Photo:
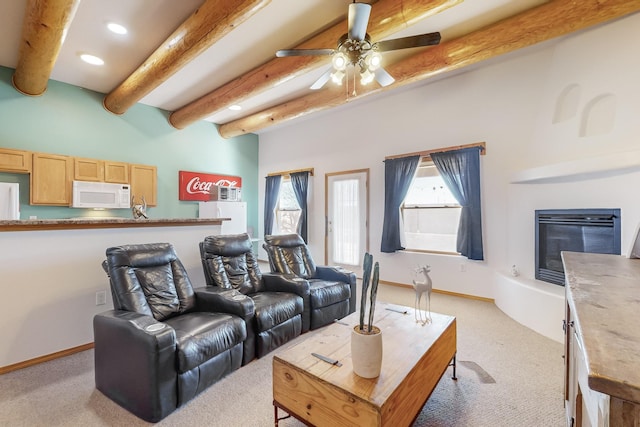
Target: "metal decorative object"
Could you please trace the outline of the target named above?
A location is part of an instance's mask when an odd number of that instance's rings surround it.
[[[367,252],[364,257],[363,268],[362,292],[361,299],[360,313],[359,330],[364,333],[370,333],[373,329],[373,321],[379,278],[379,266],[377,261],[374,267],[373,264],[373,256]],[[367,300],[367,293],[369,289],[369,283],[371,276],[372,266],[373,266],[373,275],[370,293],[370,304],[368,322],[365,326],[365,315]]]
[[[133,218],[138,219],[143,218],[148,219],[148,216],[146,214],[147,204],[145,199],[143,195],[141,198],[142,203],[140,204],[136,204],[134,195],[132,195],[131,202]]]
[[[423,274],[423,280],[413,280],[413,287],[416,293],[415,300],[415,321],[424,325],[431,322],[430,299],[432,288],[432,281],[429,275],[430,269],[430,265],[425,265],[419,267],[414,270],[416,277]],[[426,301],[426,309],[424,315],[420,305],[423,294],[426,294],[425,303]]]

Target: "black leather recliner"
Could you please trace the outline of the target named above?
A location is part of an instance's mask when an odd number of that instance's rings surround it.
[[[168,243],[119,246],[107,249],[106,267],[112,290],[114,309],[95,316],[93,321],[95,348],[95,374],[96,388],[135,415],[149,422],[159,421],[227,374],[239,368],[242,363],[244,341],[247,335],[244,319],[240,318],[253,316],[252,300],[236,301],[233,291],[215,292],[205,288],[193,289],[187,274],[172,245]]]
[[[314,263],[309,250],[303,239],[297,234],[289,234],[287,235],[267,235],[263,246],[268,255],[271,272],[300,278],[308,282],[310,294],[305,306],[305,313],[309,319],[310,329],[315,329],[342,318],[355,311],[356,303],[356,274],[338,267],[319,266]]]
[[[309,291],[308,285],[277,275],[262,275],[257,260],[253,253],[251,239],[247,233],[234,235],[219,235],[207,236],[200,244],[201,259],[207,285],[212,288],[233,289],[251,298],[255,305],[255,317],[247,322],[247,338],[244,345],[245,364],[253,358],[252,353],[259,358],[304,332],[302,316],[304,307],[304,300],[308,297]]]

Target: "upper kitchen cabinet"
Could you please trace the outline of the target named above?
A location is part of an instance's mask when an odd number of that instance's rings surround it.
[[[105,162],[101,160],[81,158],[74,158],[74,180],[85,181],[91,181],[100,182],[104,181],[105,173]]]
[[[130,174],[131,194],[134,199],[136,204],[141,203],[143,196],[147,206],[157,206],[157,170],[156,166],[143,165],[139,164],[130,164]]]
[[[104,181],[111,183],[116,183],[129,184],[129,164],[124,162],[104,161]]]
[[[30,204],[35,205],[48,205],[69,206],[71,202],[71,183],[73,175],[73,158],[66,156],[41,153],[33,153],[32,164],[32,172],[30,176]]]
[[[30,173],[32,166],[32,153],[28,151],[3,148],[0,148],[0,172],[19,173]]]
[[[74,158],[74,180],[116,183],[129,184],[129,164],[124,162],[119,162],[104,160],[81,158]]]

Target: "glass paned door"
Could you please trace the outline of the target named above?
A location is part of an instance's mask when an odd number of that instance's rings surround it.
[[[325,262],[329,265],[341,265],[350,270],[357,270],[361,265],[364,254],[368,249],[368,170],[361,170],[326,174],[326,246]]]

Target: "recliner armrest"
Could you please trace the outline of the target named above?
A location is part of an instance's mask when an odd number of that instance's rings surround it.
[[[292,275],[284,275],[275,273],[271,274],[265,273],[262,275],[263,279],[263,283],[266,291],[277,292],[284,292],[293,293],[304,298],[308,298],[310,291],[308,280]]]
[[[207,286],[194,289],[196,295],[198,310],[213,312],[223,312],[239,316],[244,320],[252,318],[255,313],[255,304],[252,299],[234,289],[226,289],[215,286]]]
[[[323,266],[316,266],[316,272],[315,277],[324,280],[328,280],[344,282],[350,284],[351,295],[349,302],[349,313],[355,312],[356,306],[357,292],[356,285],[357,278],[355,273],[341,267]]]
[[[151,349],[162,349],[170,347],[173,353],[175,350],[175,331],[168,325],[158,321],[151,316],[129,311],[110,310],[106,312],[100,313],[94,316],[93,322],[94,326],[94,334],[104,334],[107,338],[115,340],[124,339],[125,334],[139,344],[133,345],[144,346],[151,351]]]
[[[177,408],[177,375],[175,359],[176,345],[175,330],[168,325],[157,321],[152,317],[133,312],[111,310],[94,316],[93,321],[95,348],[95,375],[96,387],[105,394],[140,417],[151,422],[159,421]]]
[[[341,267],[325,266],[316,266],[316,273],[314,278],[325,280],[339,281],[351,284],[356,282],[356,275],[352,272]]]

